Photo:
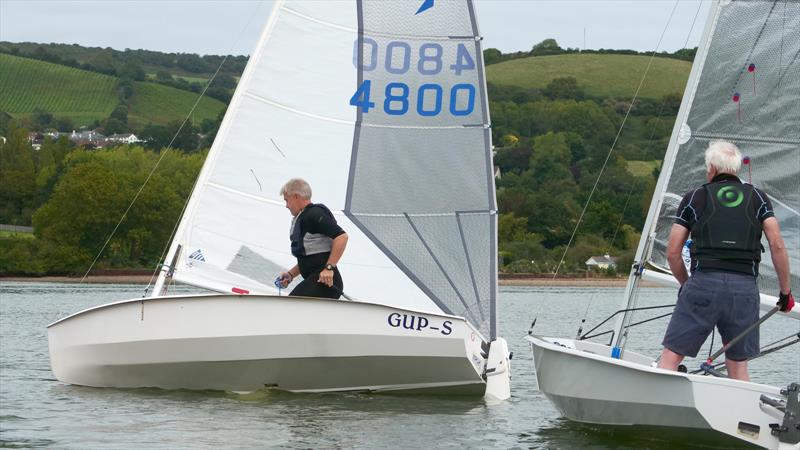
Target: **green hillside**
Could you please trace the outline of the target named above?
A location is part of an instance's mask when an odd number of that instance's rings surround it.
[[[16,116],[30,115],[37,107],[43,109],[58,117],[70,117],[78,126],[105,119],[119,102],[117,95],[118,78],[56,64],[8,55],[0,53],[0,110]],[[149,123],[164,124],[168,122],[185,118],[197,98],[198,94],[152,83],[135,82],[129,117],[130,125],[139,126]],[[214,119],[225,106],[221,101],[205,97],[194,112],[193,122],[198,123],[207,118]]]
[[[199,94],[153,83],[141,82],[134,82],[135,94],[131,101],[131,109],[129,113],[129,120],[133,125],[140,124],[145,124],[149,122],[163,124],[176,120],[183,120],[189,112],[196,101]],[[206,118],[213,120],[227,106],[220,101],[205,96],[198,105],[192,116],[193,123],[199,124]]]
[[[506,85],[527,88],[543,88],[555,78],[574,77],[589,96],[627,98],[632,97],[648,64],[650,58],[646,56],[609,54],[564,54],[560,55],[530,57],[512,60],[487,66],[487,78],[489,82],[499,85]],[[643,97],[657,98],[667,94],[683,92],[691,67],[691,63],[674,59],[662,58],[654,58],[647,78],[639,95]]]
[[[30,114],[38,107],[59,116],[69,116],[78,124],[102,119],[108,116],[118,102],[116,94],[116,81],[114,77],[30,59],[0,54],[0,111],[8,112],[14,116]]]

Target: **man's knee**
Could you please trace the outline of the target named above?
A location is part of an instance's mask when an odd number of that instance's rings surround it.
[[[661,356],[657,367],[670,370],[678,370],[678,367],[684,358],[684,355],[675,352],[666,347],[663,348]]]

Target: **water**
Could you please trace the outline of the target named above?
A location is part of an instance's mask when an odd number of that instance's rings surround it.
[[[665,449],[699,444],[694,439],[669,434],[575,424],[558,417],[558,413],[536,388],[530,351],[522,337],[527,333],[531,320],[538,315],[537,334],[574,337],[581,318],[587,313],[587,324],[596,324],[617,308],[623,288],[502,288],[499,307],[499,328],[514,353],[512,364],[512,399],[492,406],[479,399],[352,394],[295,394],[267,391],[243,395],[219,392],[166,391],[155,389],[97,389],[62,384],[54,379],[49,368],[46,325],[66,315],[94,305],[141,296],[143,286],[0,282],[0,447],[50,447],[62,449],[189,448],[429,448]],[[794,347],[751,363],[751,374],[756,381],[782,386],[800,379],[800,353]],[[656,355],[666,323],[663,319],[634,328],[628,349]],[[762,333],[762,345],[799,330],[796,322],[777,317],[768,321]],[[643,289],[639,306],[674,303],[674,289]],[[707,353],[707,343],[700,355]]]

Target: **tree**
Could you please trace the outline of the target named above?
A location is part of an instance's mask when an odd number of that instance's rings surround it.
[[[563,49],[560,47],[555,39],[550,38],[544,40],[537,44],[533,46],[530,55],[533,56],[538,56],[558,54],[563,52]]]
[[[533,187],[536,188],[544,184],[558,182],[566,182],[574,185],[574,180],[569,170],[571,159],[571,154],[568,147],[566,137],[563,133],[550,133],[534,138],[534,151],[530,161],[530,170],[532,173]]]
[[[124,124],[128,124],[128,106],[124,104],[119,104],[115,108],[111,113],[109,117],[118,120]]]
[[[551,81],[544,90],[543,93],[548,97],[552,99],[574,99],[579,100],[583,98],[584,94],[582,90],[578,85],[577,80],[573,77],[564,77],[562,78],[556,78]]]
[[[47,128],[52,126],[54,119],[54,115],[41,108],[35,108],[32,113],[32,122],[34,127],[36,131],[42,131]]]
[[[168,72],[164,70],[160,70],[156,72],[156,80],[160,82],[166,82],[173,81],[173,75]]]
[[[488,48],[483,51],[484,61],[484,65],[488,65],[496,63],[500,61],[502,57],[502,53],[500,50],[493,48]]]
[[[139,81],[145,81],[146,75],[140,64],[134,61],[128,61],[121,66],[117,71],[119,77]]]
[[[103,130],[106,135],[118,134],[127,132],[128,128],[126,124],[112,116],[104,121],[103,126]]]
[[[55,120],[54,127],[60,132],[69,132],[75,130],[75,125],[72,119],[68,117],[60,117]]]
[[[28,141],[28,132],[24,128],[19,128],[12,124],[8,132],[5,143],[0,142],[0,223],[6,223],[26,225],[30,223],[30,219],[32,212],[32,205],[36,189],[36,172],[33,154],[33,150]]]

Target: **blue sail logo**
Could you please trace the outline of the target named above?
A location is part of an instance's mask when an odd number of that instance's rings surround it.
[[[429,9],[433,8],[434,4],[434,0],[424,0],[424,1],[415,14],[416,15],[417,15]]]
[[[190,254],[189,259],[193,259],[199,261],[205,262],[205,259],[200,249],[197,249],[197,250]]]

